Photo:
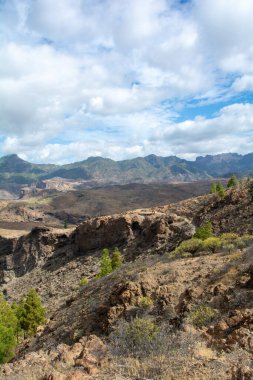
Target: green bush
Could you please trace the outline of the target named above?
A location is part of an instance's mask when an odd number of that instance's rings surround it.
[[[239,238],[239,235],[235,233],[224,233],[220,235],[220,239],[223,241],[225,241],[229,243],[232,243]]]
[[[201,239],[193,238],[182,242],[174,251],[174,255],[178,255],[183,257],[186,254],[194,255],[195,253],[203,248],[203,242]]]
[[[81,286],[87,285],[89,281],[87,277],[86,278],[85,276],[81,278],[80,283]]]
[[[100,271],[97,275],[98,279],[99,278],[103,277],[111,273],[113,269],[112,268],[112,264],[110,256],[110,253],[108,249],[106,248],[104,249],[103,249],[100,261]]]
[[[42,305],[41,300],[37,293],[35,289],[31,289],[25,299],[22,299],[19,305],[17,310],[17,314],[21,328],[25,332],[25,336],[34,336],[36,332],[37,327],[44,324],[46,321],[45,314],[45,309]]]
[[[193,237],[197,239],[205,240],[206,239],[213,236],[213,233],[212,226],[211,222],[207,222],[205,223],[196,229],[196,231]]]
[[[100,261],[100,271],[96,276],[96,278],[100,278],[105,276],[109,274],[121,266],[123,262],[123,258],[121,253],[118,248],[114,248],[114,250],[112,254],[112,256],[110,256],[110,251],[106,248],[104,249],[103,249]]]
[[[217,192],[217,186],[216,182],[213,182],[211,188],[210,193],[213,194]]]
[[[7,362],[13,358],[15,353],[15,349],[17,344],[16,334],[17,330],[18,322],[15,312],[1,294],[0,299],[0,363],[4,363]]]
[[[158,326],[155,323],[148,319],[137,318],[132,321],[129,324],[126,330],[126,332],[128,339],[136,345],[141,345],[143,342],[148,341],[152,341],[156,336],[159,330]]]
[[[116,247],[113,252],[112,255],[111,263],[112,267],[112,270],[114,270],[118,268],[122,265],[123,260],[122,255],[118,248]]]
[[[146,296],[142,297],[139,300],[139,301],[138,305],[142,308],[146,309],[151,307],[152,305],[153,307],[153,301],[150,297]]]
[[[15,332],[13,329],[0,324],[0,364],[5,363],[9,361],[13,358],[15,354],[15,350],[17,343]]]
[[[227,184],[227,188],[230,188],[236,186],[238,183],[237,179],[235,175],[232,175],[232,176],[229,180]]]
[[[204,250],[207,250],[212,252],[213,253],[217,252],[220,248],[221,248],[222,244],[221,240],[217,237],[210,237],[203,241],[203,246]]]
[[[214,317],[216,313],[214,309],[206,305],[201,305],[189,314],[189,321],[194,325],[198,327],[204,326],[206,324],[211,321]]]
[[[224,188],[222,184],[222,182],[219,182],[217,186],[217,192],[220,198],[223,199],[225,196],[225,192]]]

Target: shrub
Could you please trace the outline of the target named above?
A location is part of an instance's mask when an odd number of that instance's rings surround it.
[[[189,318],[190,322],[196,326],[200,327],[206,324],[212,320],[216,314],[214,309],[206,305],[201,305],[189,314]]]
[[[81,278],[80,283],[81,286],[87,285],[89,281],[87,277],[86,278],[85,276]]]
[[[35,289],[31,289],[25,299],[20,302],[17,312],[18,317],[21,328],[25,331],[25,336],[34,336],[36,332],[37,327],[45,323],[46,322],[45,313],[45,309],[42,305],[41,300],[37,293]]]
[[[13,329],[0,324],[0,364],[5,363],[9,361],[14,357],[15,353],[15,348],[17,344],[15,333]]]
[[[103,249],[100,262],[100,271],[97,276],[98,278],[103,277],[111,273],[113,269],[112,268],[112,264],[110,256],[110,253],[108,249],[106,248],[104,249]]]
[[[153,307],[153,301],[150,297],[146,296],[147,297],[141,297],[139,300],[138,306],[139,305],[141,307],[146,309],[151,307],[152,305]]]
[[[228,244],[223,244],[222,246],[223,250],[228,252],[229,254],[234,251],[235,247],[235,245],[231,243],[226,243]]]
[[[221,182],[219,182],[217,186],[217,192],[220,198],[223,199],[225,196],[225,191],[223,186]]]
[[[16,317],[15,312],[1,294],[0,299],[0,363],[4,363],[7,362],[13,358],[15,353],[15,349],[17,344],[16,334],[18,322]]]
[[[213,194],[217,192],[217,186],[216,182],[213,182],[211,188],[210,193]]]
[[[120,321],[118,325],[110,336],[110,340],[112,343],[112,350],[115,354],[120,355],[129,355],[135,357],[146,356],[155,350],[156,345],[159,345],[159,328],[152,320],[143,318],[136,318],[129,322],[124,321]]]
[[[116,247],[113,252],[112,255],[111,263],[112,267],[112,270],[114,270],[118,268],[122,265],[123,260],[122,255],[118,248]]]
[[[217,252],[222,245],[222,244],[221,240],[217,237],[210,237],[205,240],[204,240],[203,244],[203,248],[212,252],[213,253]]]
[[[203,242],[201,239],[193,238],[182,242],[174,251],[174,254],[177,255],[184,257],[185,257],[185,254],[188,254],[193,255],[199,250],[203,247]]]
[[[196,231],[193,237],[197,239],[205,240],[206,239],[213,236],[213,233],[212,226],[211,222],[207,222],[205,223],[196,229]]]
[[[229,180],[227,184],[227,188],[230,188],[237,185],[238,182],[236,177],[237,176],[233,175],[232,176]]]
[[[232,253],[231,254],[229,258],[230,263],[231,262],[239,260],[243,257],[243,252],[239,251],[236,251]]]
[[[225,241],[229,243],[233,243],[235,240],[239,238],[239,235],[235,233],[224,233],[220,235],[220,239],[223,241]]]
[[[220,236],[220,237],[224,250],[232,251],[235,247],[236,248],[242,249],[243,248],[246,246],[247,238],[245,238],[247,235],[240,237],[238,234],[234,233],[225,233]]]

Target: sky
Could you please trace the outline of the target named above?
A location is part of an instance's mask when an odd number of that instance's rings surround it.
[[[22,158],[35,163],[65,163],[83,160],[90,156],[101,156],[119,160],[152,154],[167,156],[173,155],[192,160],[197,156],[225,152],[234,152],[245,154],[253,151],[253,0],[31,0],[0,0],[0,156],[15,153]]]

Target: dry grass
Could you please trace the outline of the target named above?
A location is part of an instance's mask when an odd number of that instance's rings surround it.
[[[236,251],[232,253],[231,253],[229,257],[229,261],[231,262],[239,260],[243,258],[244,254],[242,251]]]

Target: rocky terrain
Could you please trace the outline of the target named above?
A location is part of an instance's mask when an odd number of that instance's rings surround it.
[[[197,227],[208,221],[212,222],[215,236],[228,231],[244,235],[253,233],[253,203],[247,183],[227,191],[223,200],[216,194],[197,197],[173,204],[146,209],[139,209],[109,216],[96,217],[85,221],[74,229],[35,228],[29,234],[10,238],[1,237],[0,254],[0,276],[2,291],[9,301],[16,301],[33,286],[39,293],[47,310],[48,323],[40,330],[35,338],[23,342],[13,363],[2,365],[0,378],[9,379],[73,380],[80,379],[220,379],[243,380],[252,379],[253,328],[253,271],[252,267],[253,247],[250,243],[238,250],[219,250],[213,253],[204,252],[188,257],[174,257],[171,253],[181,242],[192,237]],[[124,335],[118,335],[125,323],[130,323],[136,317],[150,321],[159,327],[159,345],[153,347],[152,354],[131,356],[122,343]],[[106,247],[111,249],[118,246],[124,257],[124,265],[104,278],[97,279],[101,250]],[[201,325],[193,322],[201,307],[212,312],[211,322]],[[85,275],[90,283],[81,287],[80,280]]]

